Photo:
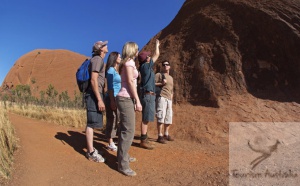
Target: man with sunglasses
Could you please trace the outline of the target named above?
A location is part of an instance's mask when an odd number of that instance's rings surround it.
[[[153,56],[151,58],[150,55],[151,53],[147,51],[140,52],[138,56],[138,59],[140,63],[140,67],[139,68],[141,79],[140,89],[141,94],[141,98],[140,98],[143,110],[142,111],[141,133],[141,140],[140,147],[151,150],[154,148],[150,142],[148,141],[148,137],[147,133],[148,129],[148,123],[150,122],[154,122],[155,110],[155,74],[153,70],[154,63],[156,62],[160,54],[159,48],[160,42],[159,44],[159,40],[156,40],[155,52]]]
[[[155,77],[155,85],[159,87],[160,88],[160,92],[158,93],[158,97],[156,101],[156,111],[157,123],[158,137],[157,142],[164,144],[168,141],[174,141],[174,140],[169,134],[169,130],[170,126],[172,123],[173,110],[172,110],[173,88],[173,80],[172,76],[169,75],[170,69],[170,63],[167,61],[163,61],[162,64],[162,71],[161,73],[157,73]],[[163,133],[163,125],[164,127],[164,136]]]

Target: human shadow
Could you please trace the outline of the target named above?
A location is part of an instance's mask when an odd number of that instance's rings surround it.
[[[106,142],[107,142],[107,139],[105,135],[105,131],[95,131],[94,134],[94,138],[99,141]]]
[[[86,138],[84,134],[78,132],[72,131],[68,131],[68,133],[58,132],[57,133],[55,136],[55,138],[59,140],[65,145],[67,144],[71,146],[75,151],[84,156],[85,156],[85,152],[84,150],[86,147]]]
[[[68,144],[69,145],[77,152],[82,155],[86,158],[86,137],[84,133],[82,133],[75,131],[68,131],[67,133],[59,132],[55,135],[55,138],[61,141],[64,145]],[[105,164],[109,166],[112,169],[117,170],[117,162],[116,155],[109,153],[104,144],[99,141],[105,141],[105,136],[102,134],[97,133],[99,132],[94,132],[94,143],[93,143],[95,148],[103,152],[103,157],[106,159]]]

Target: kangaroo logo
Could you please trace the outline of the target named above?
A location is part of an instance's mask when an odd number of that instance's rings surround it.
[[[278,144],[280,144],[279,140],[277,139],[274,145],[263,147],[259,147],[261,148],[255,147],[256,146],[250,144],[250,140],[248,140],[248,145],[251,150],[255,152],[256,152],[263,154],[259,156],[253,160],[250,164],[251,166],[252,164],[252,170],[263,161],[271,156],[272,153],[277,150]]]

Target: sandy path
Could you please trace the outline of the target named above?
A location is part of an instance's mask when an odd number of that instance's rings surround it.
[[[96,132],[95,141],[95,148],[105,151],[105,156],[107,160],[105,163],[96,163],[88,161],[84,156],[85,150],[85,136],[82,129],[74,129],[23,117],[13,114],[9,114],[9,118],[16,129],[17,135],[20,139],[20,147],[16,153],[15,159],[14,170],[12,178],[6,185],[109,185],[193,185],[212,184],[227,185],[228,181],[226,174],[227,174],[228,157],[226,155],[227,147],[208,148],[195,143],[189,143],[185,141],[176,140],[165,145],[156,143],[156,148],[152,151],[139,148],[137,139],[135,139],[129,153],[138,159],[136,163],[131,163],[131,168],[136,171],[138,175],[133,178],[127,177],[117,172],[116,153],[104,150],[106,143],[102,132]]]

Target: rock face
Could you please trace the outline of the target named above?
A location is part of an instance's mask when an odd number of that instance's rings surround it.
[[[143,49],[153,51],[156,39],[161,40],[161,54],[159,61],[166,59],[171,62],[171,74],[175,80],[175,102],[189,102],[195,105],[207,104],[211,106],[219,106],[219,100],[221,96],[240,94],[245,92],[249,92],[256,97],[287,101],[299,101],[300,67],[300,0],[276,0],[272,1],[266,0],[259,1],[241,0],[187,0],[173,21],[153,38]]]
[[[7,75],[3,83],[2,87],[8,87],[10,88],[20,84],[27,84],[31,86],[31,90],[33,95],[38,96],[41,90],[46,90],[51,83],[56,90],[60,93],[64,91],[68,91],[68,96],[73,97],[76,90],[78,94],[79,92],[76,82],[75,75],[77,70],[80,65],[87,57],[67,50],[53,50],[37,49],[26,54],[18,59]]]

